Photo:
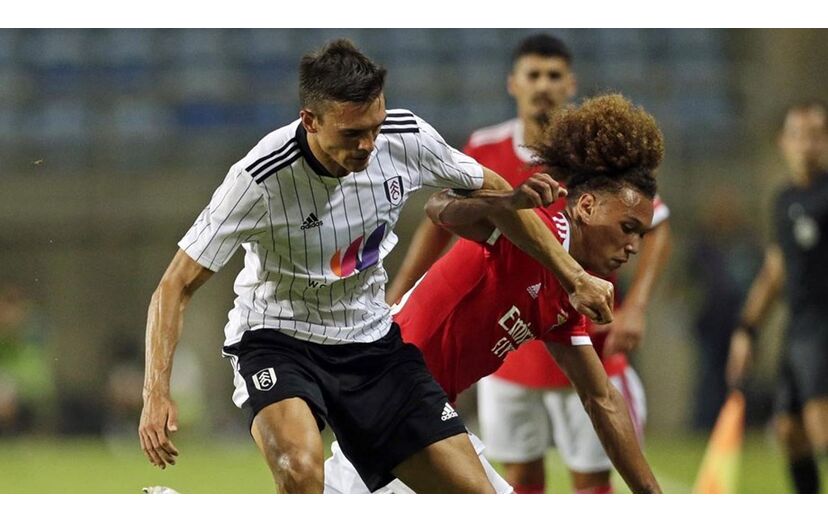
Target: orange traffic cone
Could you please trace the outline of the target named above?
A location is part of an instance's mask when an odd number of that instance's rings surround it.
[[[698,475],[693,492],[707,494],[731,494],[736,492],[738,479],[745,420],[745,400],[743,394],[738,391],[733,391],[730,395],[722,408],[711,435]]]

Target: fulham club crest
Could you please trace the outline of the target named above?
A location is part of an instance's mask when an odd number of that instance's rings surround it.
[[[263,369],[252,376],[252,380],[256,388],[261,391],[268,391],[274,387],[276,380],[275,370],[272,368]]]
[[[387,199],[394,206],[399,206],[403,199],[404,191],[401,176],[396,176],[398,177],[391,178],[385,181],[384,186]]]

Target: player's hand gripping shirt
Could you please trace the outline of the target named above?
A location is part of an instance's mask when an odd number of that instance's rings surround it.
[[[267,135],[242,160],[232,166],[213,198],[178,245],[193,259],[213,272],[220,269],[240,246],[245,250],[244,267],[234,282],[236,298],[225,329],[226,345],[238,342],[245,331],[263,328],[275,328],[290,336],[322,344],[335,344],[376,341],[388,332],[392,321],[383,295],[387,277],[382,261],[398,241],[393,228],[408,197],[423,186],[475,189],[483,185],[483,170],[477,162],[449,146],[429,124],[405,110],[388,110],[367,169],[339,178],[332,177],[310,152],[305,129],[298,120]]]
[[[401,328],[404,340],[420,348],[430,371],[453,401],[456,395],[483,377],[495,371],[509,354],[522,351],[524,342],[536,339],[567,345],[590,345],[585,318],[571,306],[568,296],[552,273],[495,231],[486,245],[461,239],[434,265],[400,305],[401,311],[394,316]],[[569,224],[562,213],[551,215],[545,210],[536,210],[558,240],[568,249],[569,241]]]
[[[494,126],[481,129],[473,133],[464,149],[465,153],[502,176],[513,186],[517,186],[533,174],[543,170],[541,166],[533,165],[532,152],[525,145],[523,139],[523,127],[519,119],[513,119]],[[497,371],[496,376],[528,387],[539,388],[559,388],[571,386],[569,381],[554,361],[543,343],[530,341],[520,351],[513,353]],[[607,375],[621,375],[628,364],[625,354],[618,354],[603,359],[603,343],[608,332],[608,327],[595,327],[587,320],[591,338],[598,353],[602,358]],[[655,198],[652,228],[669,217],[669,210],[659,197]],[[556,212],[562,211],[566,204],[564,200],[559,200],[550,207],[550,211]],[[615,283],[616,278],[613,274],[609,280]],[[621,297],[616,291],[616,300]]]
[[[512,355],[495,374],[500,378],[532,388],[561,388],[570,387],[571,383],[552,358],[543,344],[528,342],[526,349]],[[604,343],[612,325],[603,325],[596,326],[587,318],[588,330],[594,346],[604,365],[605,370],[608,376],[615,376],[623,374],[628,365],[627,356],[623,353],[617,353],[610,356],[603,356]],[[666,220],[670,212],[657,195],[654,201],[653,227]],[[616,287],[615,298],[615,308],[621,306],[621,294]],[[565,204],[564,199],[552,205],[550,209],[563,208]],[[615,285],[618,277],[613,273],[606,279]]]

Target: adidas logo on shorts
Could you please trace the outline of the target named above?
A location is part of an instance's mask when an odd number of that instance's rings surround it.
[[[315,213],[310,213],[308,217],[304,221],[300,228],[301,230],[305,230],[316,227],[320,227],[324,223],[318,219]]]
[[[442,412],[441,420],[446,421],[451,418],[458,417],[458,414],[449,403],[446,403]]]

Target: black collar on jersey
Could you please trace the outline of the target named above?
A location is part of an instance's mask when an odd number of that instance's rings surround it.
[[[330,178],[335,178],[318,160],[313,154],[308,143],[306,130],[301,122],[299,122],[295,136],[301,152],[310,166],[317,175]]]

